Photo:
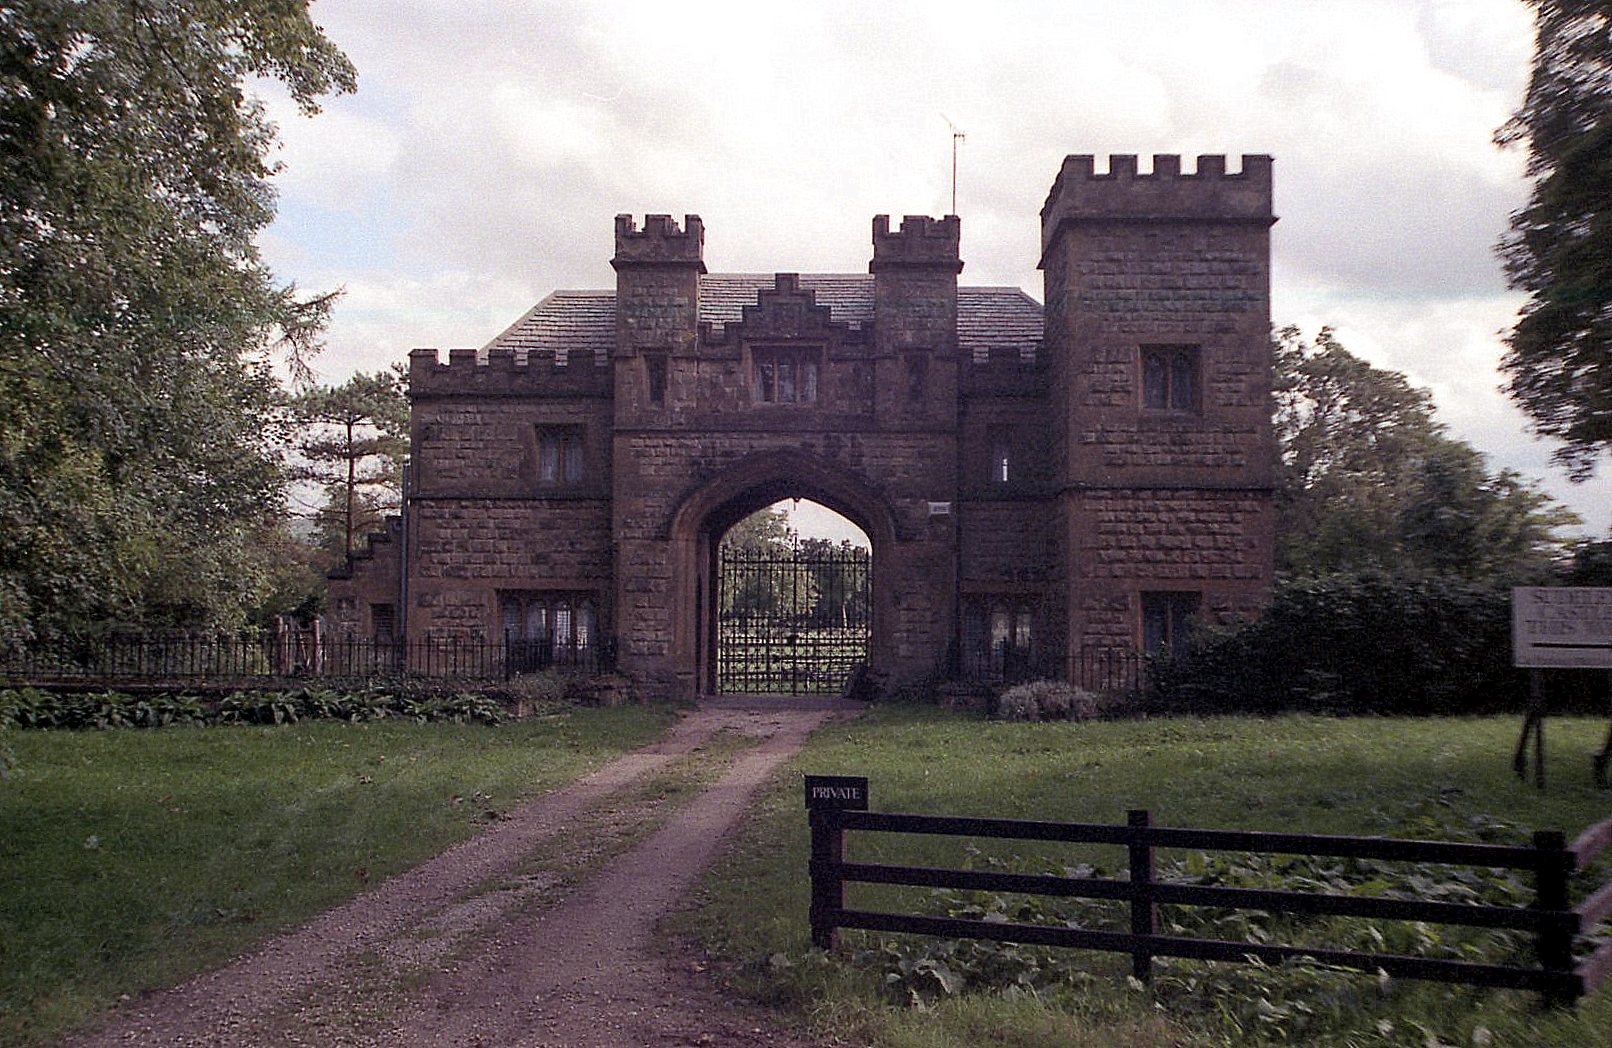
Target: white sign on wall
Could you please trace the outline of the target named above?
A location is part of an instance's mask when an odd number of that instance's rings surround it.
[[[1512,626],[1514,665],[1525,668],[1612,668],[1612,588],[1555,588],[1514,588],[1512,592]]]

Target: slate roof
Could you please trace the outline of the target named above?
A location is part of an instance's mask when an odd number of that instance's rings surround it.
[[[534,351],[554,354],[561,360],[573,353],[605,359],[613,347],[615,335],[614,290],[572,290],[553,292],[487,344],[480,355],[491,349],[514,349],[519,356]],[[1018,355],[1025,360],[1037,355],[1042,337],[1042,306],[1018,287],[958,287],[958,333],[960,349],[975,360],[983,360],[993,352]],[[858,328],[874,320],[874,281],[870,274],[800,274],[800,288],[812,291],[818,304],[828,306],[832,320]],[[775,286],[773,274],[707,274],[700,277],[700,321],[720,326],[741,321],[743,307],[757,303],[757,292]]]
[[[557,360],[563,360],[572,352],[585,356],[590,352],[599,358],[607,357],[615,343],[615,290],[610,290],[554,291],[483,347],[478,355],[482,357],[491,349],[515,349],[518,356],[534,351],[555,353]]]
[[[1043,336],[1043,310],[1040,304],[1018,287],[958,287],[958,347],[975,361],[982,361],[994,353],[1010,355],[1016,352],[1021,361],[1034,359],[1039,353]]]

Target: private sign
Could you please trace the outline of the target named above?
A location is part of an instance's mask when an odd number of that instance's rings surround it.
[[[1523,668],[1612,668],[1612,588],[1542,588],[1514,588],[1512,592],[1512,628],[1514,665]]]
[[[867,777],[805,775],[805,804],[808,809],[834,809],[864,811],[868,809],[868,781]]]

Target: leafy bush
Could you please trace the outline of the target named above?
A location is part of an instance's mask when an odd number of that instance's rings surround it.
[[[236,690],[211,706],[195,695],[164,693],[138,697],[114,691],[91,693],[57,693],[35,688],[0,689],[0,727],[75,729],[152,728],[184,724],[292,724],[305,719],[340,719],[356,723],[400,716],[422,721],[497,724],[504,720],[504,708],[497,698],[486,694],[463,692],[448,694],[425,688],[407,688],[396,691],[375,689],[344,691],[313,686],[285,691]]]
[[[1091,719],[1097,714],[1098,706],[1096,696],[1067,682],[1054,680],[1038,680],[1015,685],[1002,693],[996,701],[996,715],[1003,720],[1034,721],[1059,720],[1069,719],[1083,721]]]
[[[1400,577],[1362,572],[1283,584],[1259,619],[1238,628],[1202,632],[1185,656],[1152,660],[1144,703],[1148,710],[1201,713],[1305,711],[1325,713],[1443,715],[1516,710],[1527,700],[1526,675],[1511,666],[1509,590],[1449,579]]]
[[[0,689],[0,725],[22,727],[54,727],[59,703],[55,695],[36,688]]]

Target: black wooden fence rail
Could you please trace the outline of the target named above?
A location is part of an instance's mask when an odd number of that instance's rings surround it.
[[[1137,979],[1150,981],[1154,956],[1235,962],[1300,959],[1408,978],[1538,991],[1553,1003],[1571,1004],[1612,976],[1612,944],[1605,945],[1574,967],[1573,938],[1612,915],[1612,882],[1598,889],[1574,909],[1569,907],[1568,878],[1612,843],[1612,819],[1591,828],[1568,847],[1561,832],[1536,832],[1531,847],[1380,838],[1154,827],[1147,811],[1131,811],[1126,826],[868,812],[828,807],[811,809],[811,931],[814,945],[832,949],[841,927],[1129,953]],[[1536,902],[1528,908],[1179,884],[1155,879],[1154,854],[1160,848],[1303,855],[1523,869],[1535,875]],[[1528,931],[1535,936],[1538,967],[1528,967],[1159,934],[1158,904],[1384,919]],[[845,857],[846,830],[1119,845],[1128,849],[1129,877],[1123,880],[849,862]],[[863,910],[846,907],[845,885],[854,882],[1128,901],[1131,920],[1129,933]]]

